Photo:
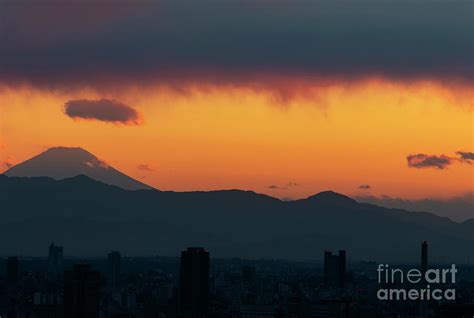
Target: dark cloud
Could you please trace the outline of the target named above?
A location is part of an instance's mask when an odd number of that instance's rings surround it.
[[[377,197],[375,196],[363,196],[355,197],[355,199],[361,202],[365,202],[391,208],[398,208],[413,211],[420,211],[431,212],[441,216],[445,216],[457,221],[463,221],[467,219],[474,218],[474,193],[471,192],[464,195],[459,196],[447,199],[434,198],[430,198],[414,200],[390,197],[385,195]]]
[[[8,84],[28,82],[49,87],[77,85],[98,85],[107,82],[138,82],[195,80],[248,80],[253,75],[262,73],[307,76],[337,76],[341,78],[376,75],[394,78],[431,78],[450,81],[454,78],[471,82],[474,78],[472,8],[471,1],[381,1],[377,0],[357,1],[273,1],[209,0],[197,1],[171,0],[149,1],[61,1],[5,0],[0,3],[0,70],[0,83]]]
[[[419,153],[420,154],[411,154],[407,156],[407,162],[409,167],[414,168],[430,168],[445,169],[455,161],[455,159],[444,155],[438,155],[440,156],[423,154]]]
[[[97,120],[106,122],[126,124],[131,124],[135,125],[140,123],[140,117],[138,112],[131,107],[122,103],[112,100],[105,99],[95,100],[79,99],[81,100],[72,100],[65,103],[64,107],[64,111],[66,115],[74,119],[78,118],[90,120]]]
[[[409,167],[414,168],[436,168],[441,170],[446,168],[450,165],[456,163],[466,163],[471,164],[474,159],[474,152],[459,151],[455,153],[459,156],[457,157],[453,157],[442,154],[443,155],[429,155],[420,153],[418,154],[411,154],[407,156],[407,162]]]
[[[371,189],[371,186],[367,184],[363,184],[358,187],[358,188],[363,190],[367,190]]]
[[[148,165],[146,164],[139,164],[137,167],[138,170],[149,172],[153,172],[155,170],[153,169]]]
[[[474,153],[472,152],[458,151],[456,154],[458,155],[461,161],[469,163],[474,160]]]

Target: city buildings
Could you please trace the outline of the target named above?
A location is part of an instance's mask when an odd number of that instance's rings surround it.
[[[18,257],[9,257],[6,262],[6,282],[9,284],[15,284],[18,282],[19,276],[19,261]]]
[[[338,255],[334,255],[329,251],[325,251],[324,258],[324,283],[326,287],[333,287],[344,288],[346,281],[346,254],[345,250],[340,250]]]
[[[107,256],[107,273],[108,287],[109,287],[115,290],[119,288],[120,284],[121,264],[121,256],[119,252],[115,251],[110,253]]]
[[[180,265],[179,294],[180,314],[186,318],[199,318],[206,317],[208,312],[209,300],[209,277],[210,265],[209,252],[202,248],[196,247],[191,247],[181,253]]]
[[[80,265],[75,265],[73,270],[66,271],[64,277],[64,313],[66,318],[99,318],[100,306],[100,273],[96,271],[91,270],[90,266],[85,264],[78,264]]]
[[[55,246],[53,241],[49,247],[48,260],[48,270],[49,278],[54,281],[62,279],[64,270],[63,263],[63,247],[59,246]]]
[[[202,248],[190,248],[175,256],[120,257],[120,283],[116,289],[109,288],[110,282],[100,277],[110,275],[110,264],[116,264],[117,253],[110,253],[107,257],[91,258],[82,261],[88,265],[77,265],[77,258],[64,259],[65,274],[63,283],[53,282],[48,278],[48,261],[43,257],[22,257],[19,278],[15,284],[7,284],[6,270],[0,276],[0,317],[5,318],[180,318],[188,317],[231,318],[247,317],[252,318],[330,318],[420,317],[420,301],[387,302],[378,300],[376,295],[381,286],[377,279],[379,261],[346,261],[346,253],[342,251],[335,255],[329,252],[320,254],[325,260],[294,261],[265,259],[213,258],[211,267],[209,252]],[[474,311],[474,268],[471,264],[459,264],[460,281],[455,283],[457,302],[428,302],[426,318],[472,316]],[[405,272],[411,269],[420,267],[419,256],[410,263],[396,265]],[[440,265],[430,260],[430,268]],[[344,276],[344,287],[337,287]],[[6,269],[7,260],[0,263]]]

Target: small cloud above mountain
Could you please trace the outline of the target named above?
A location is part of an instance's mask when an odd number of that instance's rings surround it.
[[[66,115],[74,119],[95,120],[105,122],[128,125],[139,125],[141,122],[140,114],[135,109],[128,105],[114,100],[106,99],[95,100],[81,99],[71,100],[65,103],[64,107],[64,111]]]
[[[285,190],[288,188],[284,187],[283,187],[275,185],[269,185],[268,188],[274,190]]]
[[[155,170],[147,164],[139,164],[137,167],[138,170],[148,172],[152,172]]]
[[[9,169],[14,166],[14,158],[12,156],[8,155],[4,158],[4,159],[0,161],[0,168],[4,168]]]
[[[90,168],[99,168],[108,169],[109,167],[109,165],[103,161],[102,161],[98,159],[92,159],[90,160],[84,161],[84,164]]]
[[[12,163],[7,160],[3,162],[3,166],[7,168],[8,169],[12,167],[13,165],[13,163]]]
[[[371,186],[367,184],[363,184],[358,187],[358,188],[363,190],[367,190],[371,189]]]
[[[300,187],[303,185],[293,182],[289,182],[284,185],[272,185],[268,186],[269,189],[276,190],[288,190],[290,188],[296,187]]]

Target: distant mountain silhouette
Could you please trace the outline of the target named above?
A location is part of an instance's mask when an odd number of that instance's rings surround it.
[[[128,255],[174,255],[187,246],[205,246],[217,257],[274,258],[285,259],[320,259],[324,250],[347,249],[351,259],[371,259],[383,261],[419,262],[419,244],[426,239],[430,245],[430,261],[441,260],[463,262],[474,255],[474,221],[470,220],[460,223],[428,213],[419,213],[396,209],[388,209],[365,203],[360,203],[346,196],[332,192],[324,192],[303,200],[285,201],[250,191],[168,192],[153,190],[130,191],[93,180],[83,175],[57,181],[50,178],[25,178],[0,176],[0,250],[4,253],[30,255],[44,255],[45,248],[53,240],[65,246],[67,255],[102,255],[110,249],[117,249]]]
[[[427,211],[441,216],[445,216],[457,221],[464,221],[474,217],[474,190],[460,195],[449,198],[435,198],[413,199],[407,199],[392,197],[385,195],[380,196],[366,195],[359,196],[354,198],[360,202],[364,202],[386,207],[404,209],[412,211]]]
[[[324,191],[309,197],[305,199],[294,201],[299,203],[308,204],[317,204],[321,205],[340,206],[353,206],[357,204],[357,201],[347,196],[331,191]]]
[[[150,189],[151,187],[132,178],[115,169],[99,159],[91,153],[81,148],[58,147],[54,147],[32,158],[12,167],[3,174],[8,176],[27,177],[37,177],[46,176],[58,180],[73,177],[81,174],[91,178],[111,185],[115,185],[128,190]]]

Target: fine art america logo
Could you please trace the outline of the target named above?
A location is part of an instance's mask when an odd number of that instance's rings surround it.
[[[389,286],[401,286],[410,288],[380,288],[377,292],[377,298],[380,300],[455,300],[457,291],[453,288],[442,288],[448,285],[454,286],[456,280],[456,274],[458,270],[454,264],[447,268],[441,268],[421,270],[415,268],[409,269],[389,268],[389,264],[379,264],[377,269],[378,275],[378,283]]]

